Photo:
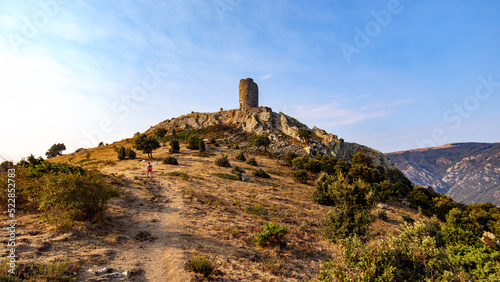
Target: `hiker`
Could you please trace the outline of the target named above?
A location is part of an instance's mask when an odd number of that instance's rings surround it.
[[[150,162],[148,162],[147,170],[147,174],[146,176],[147,178],[149,177],[150,179],[152,171],[152,166]]]

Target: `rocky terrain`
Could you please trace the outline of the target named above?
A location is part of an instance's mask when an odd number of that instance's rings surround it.
[[[386,154],[397,167],[415,184],[426,187],[431,186],[437,191],[452,197],[456,202],[473,203],[481,203],[490,202],[498,206],[500,205],[500,143],[453,143],[438,147],[390,153]]]
[[[389,158],[380,152],[369,147],[349,142],[344,142],[343,139],[316,127],[311,129],[294,118],[282,113],[274,113],[270,107],[255,107],[241,109],[221,111],[214,113],[193,113],[164,121],[146,131],[147,134],[151,134],[159,128],[164,128],[170,131],[174,129],[179,130],[188,130],[205,128],[210,126],[225,125],[240,129],[247,133],[268,135],[272,142],[270,148],[275,154],[283,154],[288,151],[293,151],[300,154],[304,154],[313,155],[318,153],[336,157],[338,159],[350,162],[353,155],[359,151],[363,151],[373,159],[375,166],[380,167],[387,171],[396,168]]]

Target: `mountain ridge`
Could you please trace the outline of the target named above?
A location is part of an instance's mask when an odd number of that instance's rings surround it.
[[[411,181],[420,186],[431,186],[437,191],[451,197],[457,201],[467,203],[479,203],[490,202],[496,205],[500,205],[500,142],[490,143],[467,142],[465,143],[450,143],[442,146],[425,148],[420,149],[387,153],[386,154],[391,160]]]

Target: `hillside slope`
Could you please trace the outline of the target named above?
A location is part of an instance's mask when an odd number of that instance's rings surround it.
[[[431,186],[437,191],[451,197],[457,202],[472,203],[481,203],[490,202],[498,206],[500,205],[500,143],[453,143],[438,147],[390,153],[386,154],[397,167],[413,182],[417,185],[426,187]]]

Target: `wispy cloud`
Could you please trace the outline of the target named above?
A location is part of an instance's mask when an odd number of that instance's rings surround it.
[[[315,125],[324,127],[346,125],[357,123],[376,118],[387,116],[391,114],[394,107],[407,104],[411,102],[411,100],[401,100],[385,103],[368,104],[355,107],[344,107],[339,101],[335,100],[326,105],[307,108],[303,107],[297,108],[294,112],[294,116],[302,119],[305,121],[313,121]]]

